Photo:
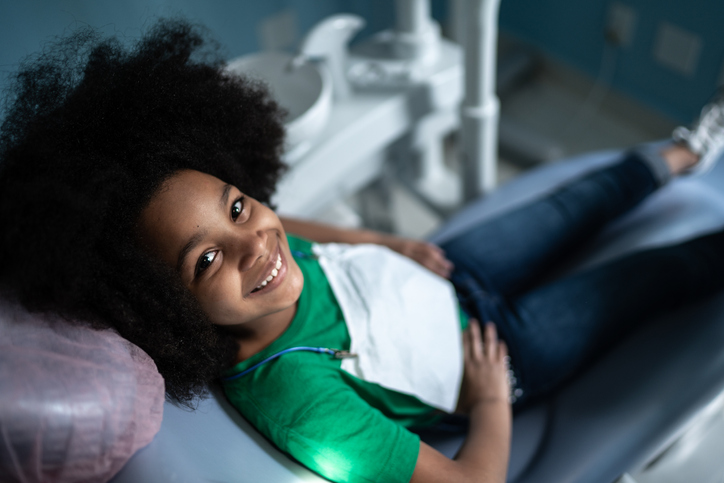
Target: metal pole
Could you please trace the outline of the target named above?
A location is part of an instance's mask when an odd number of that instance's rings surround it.
[[[463,166],[463,193],[466,201],[473,199],[493,189],[496,185],[497,169],[497,134],[499,114],[499,101],[495,93],[495,76],[497,48],[497,25],[500,0],[469,0],[465,2],[467,7],[465,39],[465,97],[461,110],[461,151]]]
[[[439,39],[440,35],[439,28],[430,15],[430,0],[396,0],[396,27],[395,31],[396,37],[393,47],[393,51],[398,59],[405,59],[420,64],[430,65],[436,61],[439,49]]]
[[[415,35],[420,35],[425,33],[429,27],[430,19],[430,9],[429,0],[396,0],[396,30],[400,33]]]

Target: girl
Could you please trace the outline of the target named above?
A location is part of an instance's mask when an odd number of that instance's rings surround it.
[[[723,139],[720,104],[709,106],[694,131],[680,131],[680,141],[659,152],[632,151],[616,165],[585,176],[547,196],[457,236],[441,247],[366,231],[346,231],[277,217],[268,202],[284,166],[280,161],[282,113],[260,85],[223,73],[222,63],[196,28],[179,21],[164,21],[131,50],[82,31],[25,65],[16,76],[0,138],[0,221],[2,225],[0,279],[5,296],[16,298],[31,310],[53,310],[96,327],[112,327],[150,354],[165,379],[168,396],[189,404],[220,376],[230,402],[272,442],[308,467],[334,481],[505,481],[510,436],[511,394],[519,406],[550,393],[643,319],[720,290],[724,282],[724,231],[670,247],[641,252],[576,275],[547,281],[568,255],[611,220],[630,209],[674,175],[709,164],[720,154]],[[407,428],[434,425],[452,411],[469,416],[469,434],[457,458],[451,461],[422,442]],[[473,317],[492,322],[481,327]]]

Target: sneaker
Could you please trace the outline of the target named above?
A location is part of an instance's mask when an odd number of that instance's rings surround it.
[[[672,137],[675,141],[684,143],[693,152],[700,156],[700,162],[689,172],[696,173],[703,173],[712,168],[724,150],[724,88],[721,88],[712,102],[704,106],[700,116],[690,129],[680,126],[673,131]]]

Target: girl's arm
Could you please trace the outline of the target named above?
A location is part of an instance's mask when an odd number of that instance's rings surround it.
[[[445,257],[443,250],[435,245],[427,242],[399,237],[370,230],[358,229],[343,229],[319,223],[280,217],[285,231],[295,234],[319,243],[345,243],[352,244],[369,243],[382,245],[410,258],[437,274],[448,279],[454,265]]]
[[[505,483],[511,436],[511,409],[508,401],[509,389],[507,380],[505,358],[508,349],[503,342],[498,342],[495,327],[490,323],[486,325],[484,341],[481,336],[479,324],[471,318],[469,328],[464,334],[465,369],[458,410],[466,412],[470,419],[469,433],[464,444],[453,461],[421,441],[417,463],[410,483],[468,482]]]

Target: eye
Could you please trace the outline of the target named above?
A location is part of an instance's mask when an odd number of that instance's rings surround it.
[[[244,207],[244,198],[242,195],[242,197],[238,199],[232,204],[231,211],[231,216],[232,220],[236,221],[238,217],[242,214]]]
[[[207,252],[202,255],[199,259],[196,266],[195,275],[199,275],[211,265],[215,259],[218,253],[216,250],[211,252]]]

